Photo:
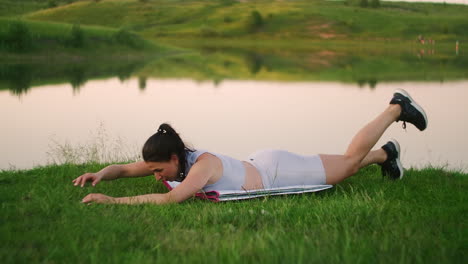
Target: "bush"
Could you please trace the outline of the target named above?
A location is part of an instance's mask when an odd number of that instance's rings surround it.
[[[448,25],[444,24],[442,27],[442,33],[444,34],[448,34],[449,33],[449,29]]]
[[[14,52],[22,52],[27,50],[32,47],[32,43],[33,41],[32,36],[28,28],[25,23],[18,21],[10,23],[4,39],[4,45],[8,49]]]
[[[372,8],[376,8],[380,7],[380,0],[371,0],[370,5]]]
[[[138,47],[138,43],[137,38],[135,35],[128,31],[124,29],[119,29],[114,35],[114,39],[120,44],[128,46],[134,48]]]
[[[57,2],[54,0],[49,0],[48,3],[48,8],[53,8],[57,7]]]
[[[69,42],[70,46],[77,48],[80,48],[84,46],[85,42],[85,38],[84,33],[80,26],[76,24],[72,26]]]
[[[233,22],[233,21],[232,17],[228,16],[225,16],[223,19],[224,23],[229,23]]]
[[[247,31],[250,32],[255,32],[257,31],[263,26],[264,22],[264,21],[261,15],[258,11],[255,10],[251,12],[251,13],[247,20],[246,27],[247,25]]]
[[[214,37],[219,35],[219,33],[214,29],[208,26],[204,25],[200,28],[200,35],[203,37]]]

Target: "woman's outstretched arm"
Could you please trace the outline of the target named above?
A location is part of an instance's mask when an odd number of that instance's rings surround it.
[[[152,175],[151,169],[150,171],[143,160],[135,163],[125,164],[114,164],[108,166],[96,173],[86,173],[78,177],[72,181],[76,187],[79,185],[83,187],[87,181],[91,181],[93,186],[94,186],[102,180],[112,180],[120,178],[129,177],[140,177]]]
[[[97,193],[90,194],[83,198],[82,203],[103,203],[126,204],[135,204],[148,203],[159,204],[176,203],[181,202],[195,195],[199,191],[208,183],[209,179],[215,175],[222,173],[222,166],[215,156],[207,156],[202,159],[197,161],[192,167],[189,173],[184,181],[168,193],[162,193],[150,194],[128,197],[112,197]]]

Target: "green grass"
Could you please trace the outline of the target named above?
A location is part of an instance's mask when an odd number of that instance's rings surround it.
[[[25,53],[31,55],[37,55],[43,53],[64,53],[87,54],[94,55],[106,53],[109,54],[119,52],[126,52],[130,53],[136,50],[147,50],[155,51],[159,49],[170,49],[162,46],[158,46],[151,42],[143,39],[139,36],[128,31],[98,26],[83,26],[59,23],[47,22],[39,22],[6,18],[0,18],[0,52],[12,53]],[[21,33],[11,33],[13,27],[18,25],[22,26],[27,32],[21,34],[26,36],[27,39],[22,41],[27,48],[23,49],[16,49],[17,43],[8,39],[15,37],[17,39]],[[81,41],[79,42],[73,37],[73,26],[81,33]]]
[[[85,172],[98,170],[105,165],[91,164],[40,167],[25,171],[0,171],[0,197],[2,209],[0,232],[0,257],[3,263],[33,262],[88,263],[207,263],[211,262],[232,263],[463,263],[467,261],[468,227],[466,223],[468,175],[439,169],[409,170],[401,181],[392,182],[381,178],[377,167],[371,167],[329,190],[313,194],[265,198],[239,202],[213,203],[205,201],[191,200],[178,204],[158,206],[154,205],[85,205],[79,202],[88,193],[99,192],[114,196],[126,196],[165,191],[164,187],[151,177],[103,182],[97,186],[81,188],[72,186],[71,180]]]
[[[0,16],[16,17],[24,14],[52,7],[54,4],[58,6],[66,4],[73,1],[69,0],[0,0]]]
[[[394,40],[405,39],[415,40],[419,34],[439,40],[453,40],[457,39],[468,40],[468,20],[466,16],[468,6],[458,5],[382,2],[380,8],[363,8],[343,2],[329,1],[251,1],[242,2],[234,1],[211,1],[156,0],[143,3],[136,0],[104,0],[97,3],[93,1],[82,1],[52,9],[48,9],[25,14],[28,19],[69,23],[79,23],[85,25],[99,25],[117,28],[122,27],[139,32],[147,38],[174,37],[180,38],[207,37],[253,37],[267,39],[348,39],[356,40],[365,39],[372,40],[385,38]],[[252,11],[259,11],[265,23],[253,32],[247,28],[247,22]]]

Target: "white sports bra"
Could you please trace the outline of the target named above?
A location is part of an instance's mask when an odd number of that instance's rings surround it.
[[[239,160],[223,155],[203,150],[198,150],[194,152],[186,151],[186,164],[185,175],[187,175],[191,168],[201,154],[209,153],[217,157],[222,161],[223,171],[222,177],[216,182],[212,184],[206,185],[202,189],[207,192],[209,191],[230,190],[242,190],[242,186],[244,183],[246,171],[243,163]]]

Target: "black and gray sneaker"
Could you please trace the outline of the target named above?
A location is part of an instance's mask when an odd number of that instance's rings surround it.
[[[384,176],[388,176],[389,178],[394,180],[402,178],[404,173],[402,165],[399,158],[400,156],[400,147],[399,142],[394,139],[392,139],[382,146],[382,149],[387,153],[387,157],[386,161],[380,164],[383,177]]]
[[[406,128],[406,121],[414,125],[421,131],[425,130],[427,126],[428,122],[427,116],[423,108],[414,101],[409,94],[409,93],[402,89],[397,89],[394,93],[392,100],[391,99],[390,104],[399,104],[402,109],[400,116],[397,121],[403,121],[403,128]]]

